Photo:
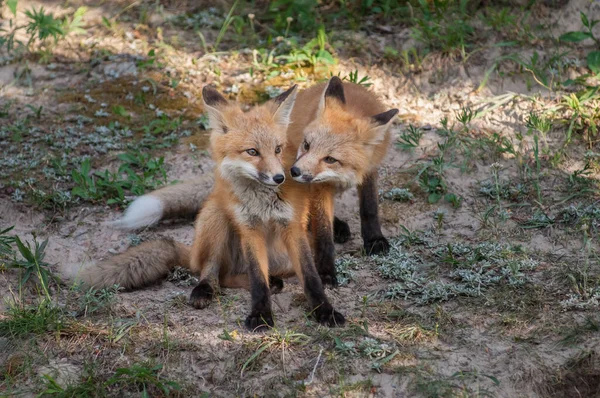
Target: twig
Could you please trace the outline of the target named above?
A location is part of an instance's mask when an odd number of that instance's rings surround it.
[[[306,384],[307,385],[311,384],[313,381],[316,370],[318,365],[320,361],[321,356],[323,351],[323,348],[321,348],[317,358],[316,362],[312,371],[310,375],[310,379],[309,380]]]

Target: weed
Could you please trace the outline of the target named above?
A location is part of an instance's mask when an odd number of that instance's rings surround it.
[[[326,49],[328,45],[325,29],[322,25],[317,31],[317,37],[311,40],[301,48],[292,49],[289,55],[280,57],[286,61],[286,62],[295,64],[299,67],[308,66],[314,70],[316,66],[323,65],[332,65],[336,63],[336,61],[332,54]]]
[[[57,279],[50,270],[50,265],[44,261],[45,251],[48,241],[38,242],[34,235],[33,248],[29,242],[23,243],[19,237],[15,236],[14,241],[23,259],[15,259],[10,265],[11,268],[17,268],[20,272],[20,288],[21,290],[33,274],[37,277],[38,282],[43,294],[48,301],[50,300],[49,284],[51,280]]]
[[[13,247],[14,242],[15,244],[15,236],[7,234],[15,228],[12,226],[0,231],[0,270],[5,270],[8,261],[13,261],[15,254]]]
[[[600,116],[600,111],[597,107],[589,106],[591,102],[599,99],[598,87],[592,87],[578,92],[563,96],[560,106],[561,109],[565,110],[570,117],[564,121],[568,125],[564,146],[568,145],[572,138],[574,132],[586,133],[590,147],[593,147],[593,141],[598,133],[598,127],[596,122]]]
[[[283,366],[285,366],[284,358],[286,350],[295,345],[306,345],[310,339],[307,335],[295,332],[291,330],[281,331],[275,327],[270,335],[264,337],[255,352],[246,360],[241,369],[241,376],[243,377],[245,370],[264,352],[269,349],[281,349]]]
[[[153,390],[157,390],[166,396],[170,395],[174,391],[179,391],[181,388],[178,383],[164,378],[159,374],[163,367],[161,364],[156,365],[152,365],[148,363],[142,363],[140,364],[135,364],[127,368],[118,368],[113,376],[106,381],[105,386],[119,386],[120,388],[135,387],[137,391],[142,393],[142,396],[150,396]]]
[[[444,222],[444,220],[447,214],[446,210],[442,208],[438,208],[433,214],[434,220],[436,221],[436,225],[439,232],[441,230]]]
[[[38,10],[32,9],[25,12],[25,14],[30,20],[25,27],[27,33],[31,35],[27,45],[28,46],[37,39],[43,42],[50,37],[52,37],[56,43],[60,37],[65,35],[61,25],[61,21],[54,18],[53,14],[46,14],[44,8],[40,7]]]
[[[358,269],[360,265],[360,261],[356,258],[348,255],[344,255],[336,257],[335,262],[335,268],[338,281],[339,285],[345,285],[352,281],[354,276],[353,270]]]
[[[589,19],[589,18],[584,12],[580,12],[581,21],[585,30],[568,32],[560,36],[559,40],[564,42],[575,43],[589,39],[593,40],[596,44],[600,44],[600,39],[593,34],[593,28],[600,20]],[[600,51],[591,51],[587,56],[587,64],[591,71],[596,74],[600,74]]]
[[[235,10],[238,4],[239,0],[236,0],[232,5],[224,21],[218,34],[214,45],[214,50],[218,50],[220,44],[224,37],[227,30],[233,21],[233,13]]]
[[[90,374],[85,375],[83,380],[76,384],[69,384],[63,387],[49,374],[44,374],[42,377],[42,386],[38,396],[44,397],[70,398],[75,397],[104,396],[105,392],[102,388],[101,390],[94,379],[94,375]]]
[[[470,18],[467,13],[467,5],[468,1],[464,0],[456,1],[435,1],[431,3],[424,0],[418,0],[418,6],[419,16],[413,19],[414,25],[412,29],[412,35],[414,39],[423,43],[431,50],[435,51],[438,50],[448,54],[460,54],[464,60],[466,56],[474,30],[470,23]]]
[[[402,132],[402,133],[398,138],[396,145],[400,149],[409,151],[415,148],[419,147],[421,138],[423,137],[423,131],[419,128],[409,124],[407,130]]]
[[[421,188],[427,195],[428,201],[430,204],[437,203],[444,195],[447,189],[447,186],[443,178],[443,176],[431,169],[430,165],[428,165],[420,172],[418,181]]]
[[[265,19],[272,22],[275,30],[282,33],[286,38],[290,30],[297,32],[305,32],[309,34],[316,31],[319,25],[320,17],[317,10],[318,2],[315,0],[303,0],[299,1],[281,0],[277,0],[269,3],[268,9],[265,15]]]
[[[392,188],[392,189],[382,194],[384,198],[390,200],[402,202],[414,202],[414,196],[409,189],[405,188]]]
[[[79,304],[80,312],[85,317],[89,315],[101,312],[106,309],[110,309],[115,301],[119,286],[116,285],[109,288],[104,288],[100,289],[90,288],[84,292],[79,298]],[[81,285],[77,285],[76,291],[80,291]]]
[[[420,245],[426,242],[425,241],[422,235],[423,235],[422,231],[411,231],[403,225],[399,225],[403,232],[401,232],[398,238],[401,244],[408,247],[415,245]]]
[[[445,263],[450,264],[453,268],[448,275],[452,282],[433,279],[424,275],[422,269],[424,265],[421,259],[411,254],[401,251],[399,242],[394,242],[388,256],[378,256],[373,259],[381,275],[385,278],[397,280],[382,294],[388,298],[395,298],[412,299],[421,304],[439,301],[444,301],[457,296],[479,296],[489,287],[500,284],[506,284],[512,287],[521,287],[530,280],[524,273],[537,267],[537,262],[524,255],[519,248],[506,245],[483,243],[474,246],[458,243],[435,247],[433,253]]]
[[[24,337],[30,334],[40,335],[52,331],[60,331],[63,327],[63,315],[61,310],[49,301],[44,299],[38,305],[19,305],[14,302],[10,304],[5,316],[0,321],[0,336],[7,336],[13,338],[19,338]]]
[[[337,76],[340,77],[344,81],[348,81],[355,84],[361,85],[365,87],[370,87],[373,83],[369,83],[370,77],[366,75],[359,79],[358,74],[358,70],[356,70],[343,77],[341,77],[339,72]],[[330,73],[330,76],[333,76],[333,73]]]
[[[71,174],[75,185],[72,190],[72,195],[81,199],[94,202],[105,200],[108,204],[121,203],[125,200],[125,191],[129,191],[135,195],[143,195],[147,189],[153,189],[166,182],[166,172],[164,168],[164,158],[153,159],[149,154],[131,151],[117,156],[122,162],[117,173],[112,173],[108,171],[91,173],[91,162],[88,157],[82,162],[79,170],[74,169]]]

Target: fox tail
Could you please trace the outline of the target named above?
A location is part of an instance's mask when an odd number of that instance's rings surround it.
[[[86,285],[97,288],[106,288],[117,284],[127,290],[135,289],[155,283],[165,278],[170,270],[176,266],[189,268],[190,248],[171,239],[164,239],[160,240],[145,242],[138,246],[130,249],[105,261],[90,266],[82,270],[79,275],[79,279]]]
[[[123,217],[118,220],[107,223],[116,228],[127,230],[141,229],[155,224],[162,220],[177,218],[192,218],[197,215],[204,201],[211,191],[213,180],[212,175],[207,175],[200,179],[164,187],[145,195],[139,197],[132,202],[127,209]]]

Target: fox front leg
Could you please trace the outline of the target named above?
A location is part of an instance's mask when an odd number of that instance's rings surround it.
[[[345,323],[345,319],[343,315],[334,309],[332,305],[327,298],[320,278],[317,272],[308,240],[303,230],[300,226],[295,227],[291,226],[284,234],[284,238],[290,259],[296,275],[301,282],[312,312],[319,323],[332,327],[337,326],[341,326]]]
[[[378,212],[378,205],[377,182],[378,172],[374,171],[365,178],[362,185],[358,187],[359,195],[361,226],[361,233],[365,250],[368,255],[384,254],[388,252],[390,247],[389,243],[382,233]]]
[[[241,239],[243,246],[243,252],[245,261],[248,266],[248,274],[252,304],[250,313],[246,319],[245,326],[252,331],[263,331],[265,328],[274,326],[271,302],[271,295],[269,287],[268,260],[265,237],[258,231],[251,230],[242,232]]]
[[[333,228],[333,222],[334,202],[333,193],[322,191],[316,194],[320,197],[312,199],[310,214],[310,227],[313,241],[314,255],[314,262],[323,285],[338,286],[335,268],[335,250]]]

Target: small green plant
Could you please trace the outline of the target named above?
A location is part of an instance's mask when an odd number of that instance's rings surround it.
[[[353,271],[359,268],[360,262],[358,258],[352,257],[348,255],[343,255],[335,258],[335,268],[338,281],[339,285],[346,285],[353,280],[354,275]]]
[[[15,254],[13,247],[14,242],[15,244],[15,237],[12,235],[8,235],[9,232],[15,228],[12,226],[0,231],[0,270],[5,269],[8,261],[13,261]]]
[[[29,21],[25,27],[27,33],[31,35],[27,45],[28,46],[37,40],[43,42],[52,37],[56,43],[59,38],[64,36],[65,34],[62,27],[62,22],[54,18],[53,14],[46,14],[45,9],[41,7],[37,10],[33,8],[25,12],[25,14],[29,19]]]
[[[234,20],[233,14],[240,0],[236,0],[232,5],[225,19],[217,36],[214,46],[215,51],[218,50],[219,46],[225,35],[229,27],[232,23]]]
[[[317,37],[311,40],[301,48],[292,50],[289,55],[279,57],[282,59],[287,61],[285,62],[296,64],[298,67],[307,66],[314,68],[320,65],[332,65],[336,63],[336,61],[331,52],[327,50],[328,43],[325,29],[322,25],[317,32]]]
[[[135,364],[127,368],[118,368],[113,376],[106,381],[106,386],[118,386],[121,388],[136,388],[138,392],[141,392],[143,397],[148,397],[155,394],[151,391],[156,390],[168,397],[173,392],[181,389],[178,383],[162,378],[159,373],[162,369],[163,365]]]
[[[399,136],[396,143],[397,147],[403,150],[409,151],[414,149],[418,147],[423,136],[423,130],[410,124],[409,124],[408,128]]]
[[[123,203],[125,199],[125,192],[128,191],[135,195],[142,195],[149,189],[153,189],[162,184],[166,183],[166,174],[163,157],[157,159],[143,153],[131,151],[117,156],[122,162],[117,173],[112,173],[108,171],[91,173],[91,162],[88,157],[82,162],[79,170],[75,169],[72,172],[72,178],[75,184],[72,190],[72,195],[81,199],[94,202],[105,200],[108,204]]]
[[[590,19],[584,12],[580,12],[581,21],[584,28],[584,30],[568,32],[560,36],[559,40],[564,42],[575,43],[590,39],[594,41],[598,46],[600,43],[600,39],[593,34],[593,28],[600,20]],[[586,58],[588,66],[593,73],[600,74],[600,51],[591,51]]]
[[[62,329],[63,325],[63,315],[60,309],[44,298],[40,303],[32,305],[20,305],[14,302],[10,304],[5,317],[0,320],[0,336],[6,337],[17,338],[25,337],[30,334],[40,335],[53,331],[58,331]]]
[[[29,281],[32,276],[36,277],[45,299],[50,300],[49,284],[51,280],[55,280],[56,278],[50,269],[50,265],[44,261],[45,251],[48,241],[38,242],[34,235],[33,247],[29,242],[23,243],[19,237],[15,236],[14,241],[23,259],[15,259],[10,265],[11,268],[15,268],[20,270],[20,288],[23,288],[25,284]]]
[[[295,1],[285,0],[270,1],[265,17],[266,21],[272,21],[275,30],[286,37],[290,31],[297,32],[302,32],[310,34],[317,30],[321,19],[318,13],[319,3],[315,0],[297,0]]]
[[[271,334],[264,337],[255,352],[246,360],[241,369],[241,376],[243,377],[245,370],[264,352],[269,349],[279,348],[283,352],[291,346],[298,345],[306,345],[310,339],[307,335],[295,332],[291,330],[281,331],[279,329],[273,328]]]
[[[447,189],[447,186],[442,176],[436,173],[431,170],[427,169],[420,173],[418,180],[420,186],[423,191],[427,194],[428,202],[431,204],[437,203],[444,195]]]
[[[347,75],[343,77],[340,76],[339,72],[337,76],[340,77],[344,81],[348,81],[355,84],[361,85],[365,87],[370,87],[373,83],[369,83],[370,77],[366,75],[359,79],[358,74],[358,70],[354,70],[356,71],[351,72]],[[329,76],[333,76],[332,72]]]
[[[438,208],[433,214],[434,220],[436,221],[436,225],[439,232],[441,230],[444,222],[444,220],[447,214],[446,210],[442,208]]]
[[[470,17],[467,12],[468,0],[435,1],[431,3],[426,0],[418,0],[418,16],[413,19],[414,25],[411,32],[414,39],[423,43],[432,51],[441,51],[448,54],[460,54],[464,60],[467,55],[467,50],[472,46],[470,42],[474,32],[470,22]]]
[[[402,202],[414,202],[414,196],[409,189],[405,188],[392,188],[392,189],[384,193],[383,196],[386,199]]]
[[[572,138],[573,132],[578,132],[585,133],[591,149],[598,133],[598,129],[597,122],[600,117],[600,111],[597,107],[589,106],[593,101],[597,101],[600,97],[598,93],[598,87],[592,87],[579,92],[563,96],[560,107],[568,112],[570,116],[566,121],[568,128],[566,133],[565,146],[569,144]]]
[[[119,288],[118,284],[111,287],[100,289],[91,288],[83,292],[83,293],[79,298],[79,305],[80,311],[84,317],[104,310],[111,307],[115,301]],[[81,286],[79,284],[75,290],[80,290]]]

